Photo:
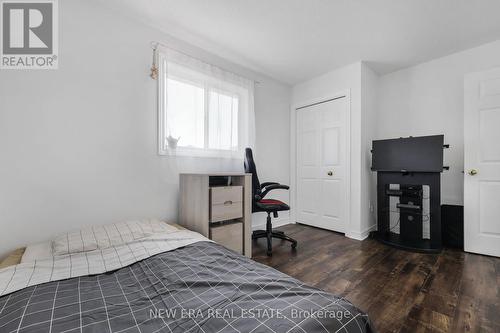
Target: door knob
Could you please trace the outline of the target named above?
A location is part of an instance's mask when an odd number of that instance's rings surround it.
[[[469,172],[469,176],[470,175],[472,176],[477,175],[478,171],[476,169],[473,169],[469,170],[468,174]]]
[[[328,171],[327,175],[328,173],[328,176],[332,176],[333,175],[333,171]]]

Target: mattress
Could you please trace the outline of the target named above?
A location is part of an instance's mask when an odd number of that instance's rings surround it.
[[[307,285],[270,267],[262,265],[212,242],[199,241],[173,250],[157,254],[119,269],[100,274],[82,276],[34,285],[0,297],[0,332],[207,332],[373,332],[367,315],[346,300]]]

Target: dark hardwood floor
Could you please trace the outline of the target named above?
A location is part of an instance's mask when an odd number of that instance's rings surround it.
[[[267,257],[265,253],[265,239],[254,240],[253,247],[254,260],[270,266],[314,286],[324,289],[347,299],[364,311],[368,313],[377,331],[381,333],[386,332],[500,332],[500,259],[492,257],[471,254],[456,250],[447,249],[439,254],[422,254],[403,251],[382,244],[372,239],[368,239],[361,242],[347,238],[341,234],[297,224],[284,226],[278,229],[297,239],[299,244],[296,252],[292,252],[289,243],[273,239],[273,257]]]

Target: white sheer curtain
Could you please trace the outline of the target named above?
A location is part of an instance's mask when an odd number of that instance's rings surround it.
[[[254,81],[237,75],[170,48],[160,46],[157,50],[157,56],[159,68],[158,82],[159,86],[159,153],[163,155],[171,155],[232,158],[243,159],[244,147],[254,147],[255,137],[254,92]],[[178,139],[177,148],[169,143],[168,137],[172,140]]]

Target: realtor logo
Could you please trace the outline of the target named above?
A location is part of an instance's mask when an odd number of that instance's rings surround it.
[[[0,0],[1,36],[1,49],[0,53],[1,57],[0,68],[5,69],[57,69],[58,63],[58,56],[57,21],[58,17],[57,6],[57,0],[32,0],[28,2],[8,0]]]

